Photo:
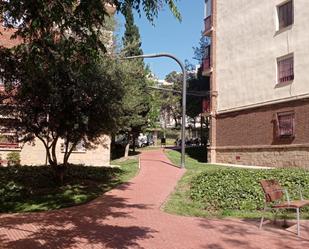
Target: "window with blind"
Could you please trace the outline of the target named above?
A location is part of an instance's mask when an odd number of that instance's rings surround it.
[[[2,133],[1,131],[0,136],[0,148],[19,148],[19,146],[18,137],[16,133]]]
[[[295,116],[293,112],[286,112],[282,113],[277,113],[278,129],[278,136],[281,137],[289,137],[294,136],[294,127],[295,129],[294,118]]]
[[[294,80],[294,59],[293,55],[291,55],[289,56],[277,59],[277,82],[280,83],[288,82]]]
[[[289,26],[293,24],[293,1],[291,0],[279,6],[278,7],[278,16],[279,26],[279,30]]]

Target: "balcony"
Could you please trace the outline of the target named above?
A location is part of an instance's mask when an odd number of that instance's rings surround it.
[[[210,106],[210,100],[208,99],[203,99],[202,104],[202,113],[206,116],[210,115],[211,111]]]
[[[204,34],[205,36],[209,36],[213,30],[212,17],[210,14],[209,16],[204,19]]]
[[[17,143],[8,143],[0,142],[0,148],[13,149],[15,149],[19,148],[19,144]]]
[[[211,47],[210,45],[205,48],[205,53],[202,65],[203,71],[202,75],[207,76],[213,71],[211,57]]]

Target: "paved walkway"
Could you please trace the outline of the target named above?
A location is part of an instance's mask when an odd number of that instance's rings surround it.
[[[49,212],[8,215],[0,215],[0,248],[19,249],[52,249],[79,248],[83,249],[108,248],[135,248],[158,249],[193,249],[197,248],[212,249],[231,249],[235,248],[254,249],[261,248],[266,249],[275,248],[286,249],[309,248],[309,226],[302,227],[303,239],[299,238],[291,232],[265,225],[265,230],[259,231],[257,227],[257,221],[253,221],[230,219],[207,219],[175,216],[161,212],[160,207],[169,195],[184,172],[172,165],[161,151],[150,151],[142,154],[141,159],[141,172],[132,181],[109,192],[103,196],[88,204],[76,207]]]

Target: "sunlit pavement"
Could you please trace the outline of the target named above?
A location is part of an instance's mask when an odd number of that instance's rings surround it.
[[[42,249],[69,248],[126,248],[169,249],[173,248],[182,249],[196,248],[221,249],[241,248],[250,249],[261,248],[265,249],[276,248],[282,249],[309,248],[309,222],[304,222],[301,230],[302,238],[295,236],[295,226],[287,230],[265,224],[263,231],[258,229],[258,221],[234,219],[208,219],[176,216],[165,213],[159,209],[174,188],[177,182],[184,173],[184,170],[174,167],[161,150],[143,152],[141,156],[141,169],[139,175],[130,182],[120,186],[101,197],[87,204],[57,211],[0,216],[0,248]]]

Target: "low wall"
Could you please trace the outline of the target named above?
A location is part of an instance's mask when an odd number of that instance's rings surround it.
[[[297,145],[275,146],[268,146],[236,147],[216,147],[216,162],[220,163],[224,163],[244,165],[266,166],[273,167],[298,167],[305,168],[309,169],[309,144],[307,145]]]

